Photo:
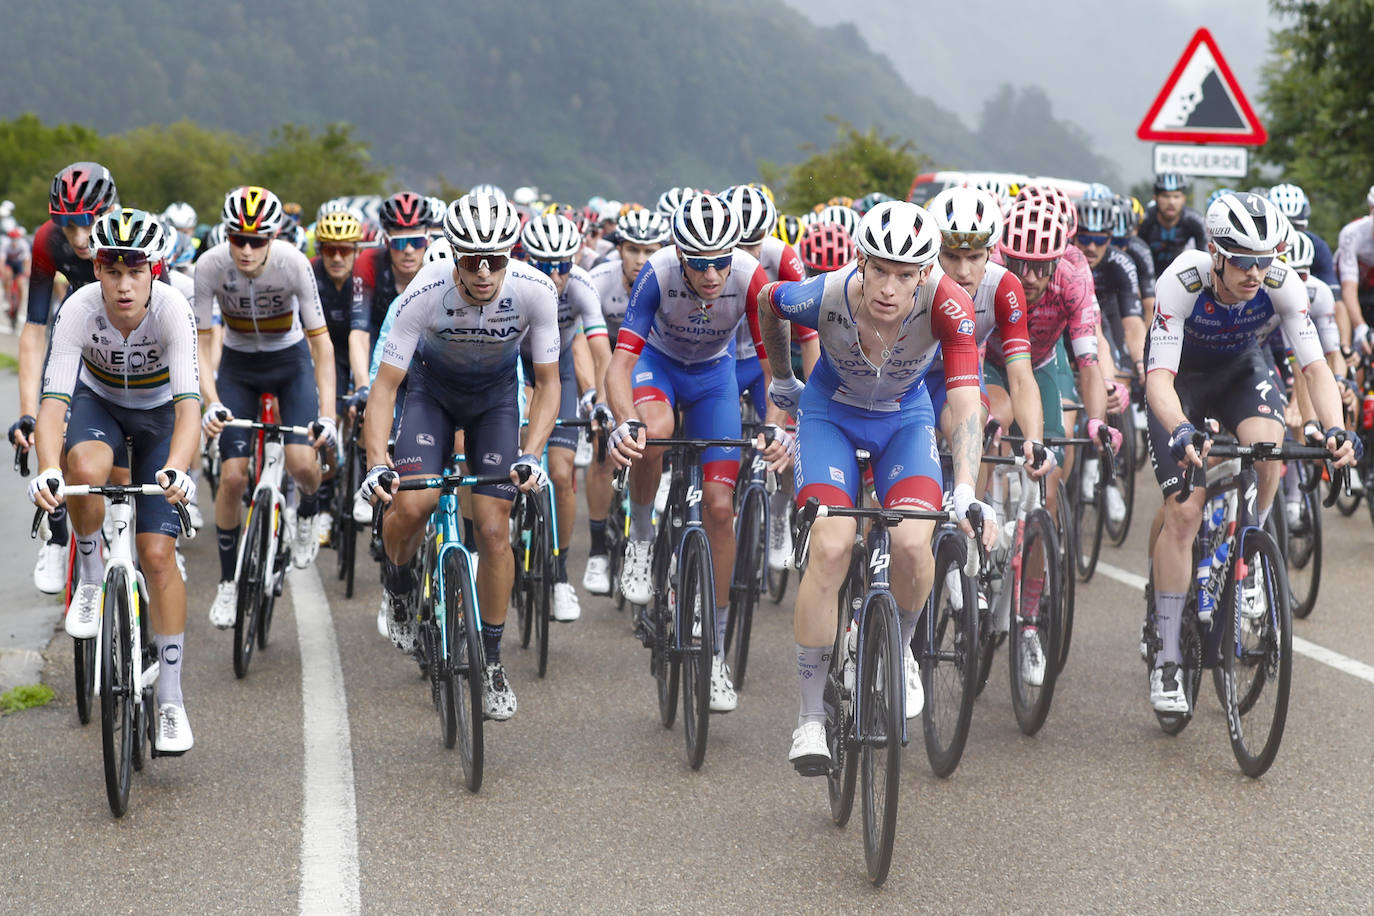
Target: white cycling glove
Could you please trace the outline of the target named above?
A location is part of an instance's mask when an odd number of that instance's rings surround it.
[[[196,499],[197,488],[194,480],[187,472],[168,467],[159,471],[156,476],[157,483],[170,494],[174,490],[180,493],[185,503],[194,503]]]
[[[30,482],[28,486],[28,495],[33,504],[38,505],[37,495],[41,489],[50,494],[56,499],[61,498],[65,484],[63,474],[59,468],[54,467],[41,470]]]
[[[378,465],[370,468],[360,486],[358,492],[361,497],[370,503],[384,494],[388,496],[395,491],[396,487],[399,483],[399,479],[392,470],[384,465]],[[391,474],[390,486],[382,486],[381,478],[387,474]]]
[[[535,483],[535,492],[542,491],[548,482],[548,477],[539,459],[532,454],[522,454],[511,466],[511,473],[518,473],[521,468],[527,469],[527,479],[532,479]]]

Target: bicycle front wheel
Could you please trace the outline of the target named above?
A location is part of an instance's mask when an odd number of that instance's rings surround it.
[[[1223,682],[1231,744],[1237,761],[1245,775],[1256,778],[1264,774],[1274,762],[1284,732],[1291,679],[1292,651],[1292,622],[1287,583],[1279,550],[1266,532],[1252,529],[1245,531],[1240,562],[1231,568],[1237,572],[1244,570],[1244,579],[1228,581],[1221,603],[1226,612],[1222,642],[1223,662],[1218,670]]]
[[[340,566],[340,574],[345,582],[345,597],[350,600],[354,594],[358,531],[358,526],[352,515],[354,495],[359,485],[359,459],[354,442],[350,441],[341,475],[342,482],[335,512],[338,562]]]
[[[693,770],[700,768],[704,759],[709,729],[711,672],[714,655],[714,593],[713,570],[709,545],[703,529],[693,528],[685,532],[681,548],[677,593],[676,624],[682,651],[682,696],[684,731],[689,764]]]
[[[1027,516],[1022,547],[1019,581],[1015,583],[1010,631],[1009,660],[1012,704],[1018,725],[1025,734],[1034,736],[1043,725],[1050,708],[1058,671],[1056,664],[1061,604],[1058,594],[1061,584],[1061,569],[1057,557],[1057,542],[1048,514],[1041,508]],[[1064,579],[1073,578],[1071,570]]]
[[[1322,564],[1322,528],[1321,509],[1317,489],[1304,490],[1314,472],[1308,462],[1295,462],[1288,465],[1288,473],[1298,474],[1299,500],[1299,517],[1296,525],[1287,526],[1285,555],[1292,602],[1292,615],[1298,618],[1307,618],[1314,608],[1319,589]]]
[[[725,651],[736,691],[742,691],[746,675],[753,616],[761,593],[765,585],[767,538],[767,513],[765,492],[761,487],[751,486],[746,491],[738,518],[736,551],[731,595],[729,623],[725,633]]]
[[[1076,540],[1075,558],[1078,577],[1084,582],[1090,581],[1095,573],[1103,539],[1106,513],[1105,508],[1105,488],[1099,481],[1090,494],[1082,493],[1082,476],[1088,473],[1087,462],[1091,461],[1096,470],[1096,476],[1100,476],[1104,471],[1102,459],[1093,451],[1089,454],[1091,447],[1086,447],[1079,457],[1082,468],[1076,484],[1077,490],[1074,495],[1074,529]]]
[[[939,538],[935,561],[935,577],[924,622],[925,632],[921,669],[925,698],[922,720],[925,746],[932,771],[942,778],[949,776],[958,765],[967,739],[979,669],[976,596],[973,582],[962,574],[963,553],[957,538],[952,535]]]
[[[865,858],[869,880],[878,886],[884,882],[890,869],[898,807],[903,729],[903,663],[896,606],[890,595],[879,593],[871,599],[865,611],[859,663],[858,712],[861,722],[860,767],[862,774],[862,803]]]
[[[233,664],[236,677],[243,678],[247,675],[257,641],[268,586],[265,580],[272,510],[269,494],[265,491],[256,497],[250,509],[250,519],[243,535],[242,554],[237,587],[237,602],[234,632]]]
[[[1109,510],[1104,511],[1106,532],[1111,544],[1118,547],[1123,545],[1128,535],[1133,514],[1135,487],[1136,455],[1138,440],[1133,414],[1128,408],[1121,416],[1113,417],[1114,423],[1122,432],[1122,446],[1115,462],[1116,475],[1113,482],[1124,503],[1124,513],[1120,521],[1114,521]]]
[[[116,566],[107,571],[101,617],[101,683],[100,687],[102,743],[105,784],[109,806],[115,817],[122,817],[127,810],[135,740],[140,740],[134,733],[134,704],[141,701],[134,691],[129,588],[126,571]]]
[[[1056,655],[1049,657],[1056,660],[1056,670],[1061,672],[1066,662],[1071,644],[1076,594],[1077,534],[1074,513],[1070,511],[1071,504],[1067,495],[1068,489],[1062,479],[1059,484],[1057,509],[1058,527],[1055,542],[1061,553],[1060,573],[1056,581],[1060,599],[1055,638],[1057,649]]]
[[[532,497],[532,530],[530,536],[530,545],[533,552],[533,563],[531,567],[531,587],[533,599],[533,618],[537,657],[537,674],[541,679],[546,675],[548,663],[549,639],[554,571],[553,541],[547,500],[552,499],[553,495],[551,490],[546,494],[537,494]]]
[[[853,602],[862,582],[852,570],[840,589],[836,635],[828,668],[824,697],[827,718],[826,725],[828,747],[832,762],[827,775],[827,790],[833,822],[840,827],[846,826],[852,811],[857,779],[858,747],[853,743],[854,707],[853,678],[856,670],[854,661],[849,654],[846,635],[856,612]]]
[[[477,793],[482,783],[484,754],[482,681],[485,659],[479,625],[479,610],[470,574],[468,557],[461,549],[452,549],[444,555],[442,565],[442,586],[444,599],[442,632],[447,643],[447,670],[444,682],[454,711],[457,740],[466,788]]]

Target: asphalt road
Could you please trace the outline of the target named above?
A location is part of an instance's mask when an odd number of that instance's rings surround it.
[[[1048,723],[1034,739],[1017,731],[1008,697],[1005,650],[976,709],[964,761],[947,781],[931,776],[917,729],[904,756],[899,831],[890,879],[878,890],[864,879],[859,813],[843,831],[830,824],[823,780],[798,778],[785,760],[797,704],[789,594],[780,608],[765,599],[756,618],[748,688],[736,713],[712,718],[706,764],[696,773],[686,766],[681,727],[661,729],[646,654],[609,600],[583,597],[583,619],[554,627],[548,678],[537,679],[532,655],[508,639],[504,654],[521,709],[509,723],[488,723],[486,780],[476,796],[463,789],[459,759],[440,745],[437,719],[416,667],[376,634],[376,572],[361,569],[358,596],[347,602],[333,576],[334,554],[322,551],[318,573],[295,573],[278,610],[271,641],[243,681],[232,676],[230,639],[205,619],[215,577],[214,540],[204,536],[188,544],[191,604],[184,684],[197,745],[185,758],[153,760],[134,780],[129,814],[113,820],[104,799],[98,725],[80,726],[72,698],[70,641],[58,632],[47,646],[44,679],[58,690],[52,705],[0,718],[0,855],[6,877],[0,912],[144,911],[237,912],[447,912],[473,907],[498,911],[960,911],[1368,911],[1374,904],[1373,668],[1352,674],[1298,654],[1287,732],[1275,767],[1258,782],[1239,773],[1208,680],[1196,720],[1176,739],[1162,734],[1148,705],[1146,671],[1136,652],[1143,601],[1139,588],[1101,573],[1078,591],[1075,639]],[[1350,520],[1327,514],[1326,567],[1320,604],[1296,634],[1364,665],[1374,665],[1368,598],[1374,530],[1364,507]],[[12,535],[5,562],[12,593],[23,593],[32,561],[26,515],[5,502]],[[1159,498],[1141,485],[1142,504],[1125,549],[1105,548],[1103,559],[1132,574],[1145,572],[1145,522]],[[26,612],[56,627],[56,608],[28,594]],[[580,525],[572,565],[578,582],[586,544]]]

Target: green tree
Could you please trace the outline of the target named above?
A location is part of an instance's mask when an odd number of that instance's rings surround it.
[[[302,204],[306,214],[313,214],[322,202],[338,196],[382,193],[390,181],[390,170],[375,167],[367,144],[354,138],[352,124],[336,123],[328,125],[320,134],[302,125],[286,124],[273,130],[269,145],[249,163],[253,183],[270,188],[284,201],[296,201]]]
[[[832,116],[827,116],[837,127],[837,139],[834,145],[822,152],[809,143],[800,148],[811,153],[805,161],[782,169],[768,162],[760,162],[759,169],[764,181],[777,188],[779,209],[785,212],[801,212],[836,196],[860,197],[872,192],[881,192],[899,199],[905,199],[915,176],[930,166],[930,159],[919,152],[913,140],[881,135],[875,127],[862,133],[850,124]]]
[[[1283,169],[1284,179],[1302,185],[1312,203],[1312,229],[1332,242],[1342,224],[1363,209],[1363,199],[1374,177],[1374,80],[1374,54],[1369,53],[1369,38],[1374,32],[1374,4],[1367,0],[1271,0],[1272,9],[1289,24],[1273,33],[1273,56],[1264,69],[1262,99],[1267,109],[1270,140],[1260,151],[1262,159]]]
[[[94,158],[100,147],[100,137],[96,132],[82,125],[74,124],[44,125],[36,115],[29,113],[9,121],[0,122],[0,196],[15,201],[16,216],[23,225],[33,227],[46,216],[48,195],[52,177],[58,169],[71,162]]]

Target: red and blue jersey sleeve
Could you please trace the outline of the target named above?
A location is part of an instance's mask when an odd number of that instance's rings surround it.
[[[768,303],[774,314],[779,318],[812,329],[817,329],[819,322],[819,314],[827,276],[822,274],[806,280],[793,282],[784,282],[773,284],[769,290]]]
[[[944,363],[947,389],[979,385],[981,376],[972,299],[964,289],[947,276],[941,275],[935,297],[936,307],[931,310],[932,335],[940,342]]]
[[[638,355],[642,350],[647,340],[660,304],[661,294],[660,282],[652,263],[646,263],[636,278],[617,339],[616,348]]]
[[[757,310],[757,301],[759,293],[769,281],[767,274],[763,267],[759,265],[752,276],[747,290],[745,304],[745,313],[756,352],[756,356],[760,359],[767,359],[767,354],[761,336]]]

